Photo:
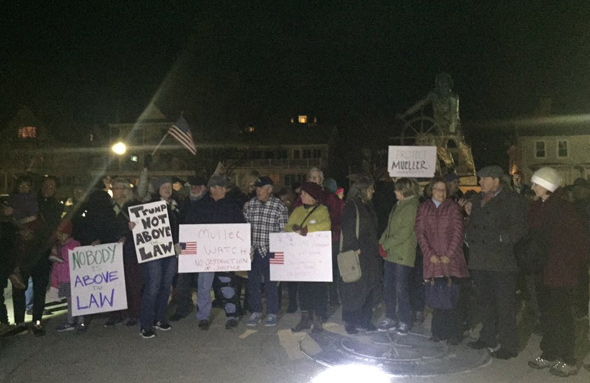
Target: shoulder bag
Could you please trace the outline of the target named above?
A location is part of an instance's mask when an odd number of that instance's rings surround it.
[[[343,235],[341,231],[339,253],[337,257],[337,261],[340,274],[344,283],[350,283],[358,281],[362,275],[360,264],[358,251],[354,250],[342,251],[343,243]],[[356,212],[356,238],[359,239],[359,232],[360,220],[358,207],[354,201]]]

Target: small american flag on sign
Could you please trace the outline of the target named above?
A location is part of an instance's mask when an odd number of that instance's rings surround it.
[[[275,252],[274,254],[274,258],[270,258],[269,261],[270,264],[280,265],[284,265],[284,253],[282,252]]]
[[[196,255],[197,253],[197,242],[180,242],[181,250],[181,255]]]

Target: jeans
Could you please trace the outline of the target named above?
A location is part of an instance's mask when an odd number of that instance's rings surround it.
[[[199,273],[179,273],[177,278],[175,291],[174,296],[176,303],[176,309],[175,313],[183,317],[188,315],[191,312],[193,303],[192,298],[192,292],[194,287],[198,288]]]
[[[270,281],[270,267],[269,260],[273,253],[267,253],[265,257],[261,257],[260,253],[256,250],[253,258],[251,269],[248,273],[249,278],[248,282],[249,296],[249,305],[252,313],[262,313],[262,303],[261,286],[263,278],[267,303],[267,314],[273,314],[278,315],[279,310],[278,301],[278,297],[277,282]]]
[[[141,304],[141,310],[140,321],[142,329],[150,329],[155,321],[161,321],[165,322],[165,314],[170,292],[172,281],[177,271],[177,258],[173,256],[140,264],[141,265],[144,279],[143,284],[143,290]]]
[[[197,300],[197,304],[198,308],[196,316],[198,320],[209,320],[209,318],[212,306],[211,295],[211,290],[215,276],[215,272],[205,272],[203,273],[199,273],[198,279]]]
[[[414,268],[387,261],[385,261],[384,270],[384,289],[386,312],[386,317],[394,320],[398,320],[403,323],[408,324],[412,324],[412,310],[410,300],[410,285],[412,273]]]

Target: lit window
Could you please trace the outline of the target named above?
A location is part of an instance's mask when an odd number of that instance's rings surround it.
[[[301,124],[306,124],[307,122],[307,116],[305,115],[299,115],[298,118],[298,122]]]
[[[36,138],[37,136],[36,131],[36,127],[30,126],[26,126],[28,127],[20,127],[18,130],[18,138]]]
[[[535,157],[538,158],[545,158],[546,156],[546,148],[545,141],[535,141]]]
[[[557,150],[557,156],[561,158],[568,157],[568,141],[566,140],[558,140]]]

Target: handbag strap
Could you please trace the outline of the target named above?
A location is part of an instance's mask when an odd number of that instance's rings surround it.
[[[359,228],[360,224],[359,211],[358,207],[355,201],[353,200],[351,200],[355,206],[356,214],[356,231],[355,229],[356,234],[356,238],[358,241],[359,235]],[[343,242],[343,234],[341,229],[340,236],[340,242],[339,251],[342,252]]]
[[[316,204],[312,210],[307,214],[299,226],[302,227],[305,222],[310,216],[319,206],[319,204]]]

